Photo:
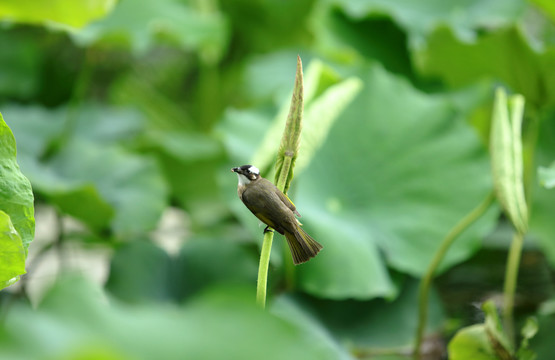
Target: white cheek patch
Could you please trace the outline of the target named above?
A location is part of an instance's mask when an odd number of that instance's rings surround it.
[[[254,166],[252,166],[248,169],[249,171],[250,172],[254,174],[259,175],[260,173],[259,169]]]
[[[243,186],[249,184],[251,182],[247,177],[243,175],[238,173],[239,186]]]

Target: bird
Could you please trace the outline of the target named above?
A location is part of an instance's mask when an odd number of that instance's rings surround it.
[[[270,181],[260,176],[260,172],[258,168],[252,165],[245,165],[232,168],[231,171],[236,173],[238,177],[238,196],[248,209],[260,220],[267,225],[263,232],[271,231],[270,228],[285,236],[295,265],[301,264],[306,262],[317,255],[323,247],[322,245],[315,240],[302,229],[301,225],[296,216],[301,217],[292,201]]]

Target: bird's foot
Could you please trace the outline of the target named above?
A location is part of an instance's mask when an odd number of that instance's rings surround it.
[[[275,231],[272,229],[268,226],[266,226],[263,232],[264,233],[271,232]]]

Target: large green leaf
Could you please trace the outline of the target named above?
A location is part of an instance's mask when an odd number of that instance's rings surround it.
[[[386,1],[382,0],[364,0],[360,1],[344,0],[334,0],[333,3],[337,4],[351,17],[359,19],[370,14],[387,14],[407,31],[411,46],[417,46],[422,44],[428,34],[441,24],[447,24],[459,38],[469,40],[475,37],[477,30],[485,26],[498,26],[513,22],[521,16],[525,8],[525,3],[521,0],[456,0],[447,2],[432,0],[413,1],[409,0]]]
[[[90,25],[73,35],[77,42],[84,45],[88,45],[102,39],[109,39],[129,44],[132,50],[137,53],[143,53],[147,50],[161,38],[167,38],[179,47],[188,50],[192,49],[200,52],[205,60],[214,61],[220,58],[227,44],[227,25],[224,17],[217,12],[198,10],[182,1],[172,0],[155,1],[151,0],[123,0],[118,3],[113,12],[105,18]]]
[[[91,0],[83,1],[61,0],[42,0],[38,2],[31,0],[5,0],[0,3],[0,19],[5,19],[18,22],[43,24],[54,23],[76,28],[80,28],[91,22],[108,14],[116,2],[115,0]]]
[[[18,164],[16,160],[16,143],[13,135],[0,113],[0,210],[6,213],[9,217],[13,226],[21,238],[23,246],[26,252],[30,243],[34,237],[34,207],[33,203],[34,199],[30,182],[21,172]]]
[[[443,237],[461,218],[483,200],[491,188],[490,170],[485,150],[472,130],[465,122],[457,108],[448,97],[429,96],[418,92],[405,82],[388,74],[379,67],[373,66],[360,72],[366,87],[331,130],[328,140],[307,169],[299,178],[294,200],[303,217],[304,226],[324,247],[318,257],[299,268],[300,287],[309,292],[321,296],[336,298],[354,297],[361,298],[394,294],[384,264],[416,276],[422,275]],[[496,212],[491,211],[462,235],[450,250],[441,267],[446,268],[469,257],[480,245],[480,239],[494,224]]]
[[[448,29],[442,28],[431,34],[426,48],[414,53],[415,64],[420,72],[426,76],[440,79],[450,86],[458,87],[473,83],[481,79],[492,79],[500,81],[511,87],[512,90],[523,95],[528,104],[535,107],[555,102],[555,55],[552,50],[547,50],[543,53],[538,53],[532,49],[528,42],[517,28],[508,28],[484,35],[473,43],[462,43]]]
[[[17,281],[19,276],[25,273],[25,264],[26,252],[23,246],[20,235],[15,229],[7,213],[0,210],[0,289],[10,285],[16,281]]]
[[[213,290],[181,306],[139,305],[132,307],[124,307],[116,301],[107,302],[102,291],[78,279],[60,282],[48,294],[38,310],[22,307],[14,308],[0,328],[4,336],[0,336],[0,358],[19,359],[74,358],[99,359],[181,359],[185,357],[193,359],[243,359],[247,358],[276,360],[281,359],[339,359],[339,352],[336,345],[315,336],[294,322],[261,310],[252,302],[253,288],[245,290],[227,287]]]

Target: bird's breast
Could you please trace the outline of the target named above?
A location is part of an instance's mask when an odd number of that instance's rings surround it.
[[[237,192],[240,199],[242,200],[242,196],[244,191],[245,191],[246,187],[245,185],[239,185],[237,189]]]

